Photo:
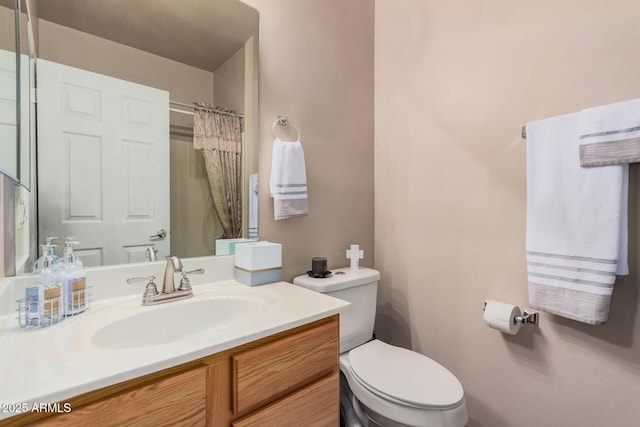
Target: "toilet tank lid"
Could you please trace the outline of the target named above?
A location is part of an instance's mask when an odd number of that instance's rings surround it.
[[[326,293],[358,286],[378,281],[380,278],[380,273],[373,269],[361,267],[355,270],[348,268],[343,268],[332,270],[332,274],[328,277],[324,278],[314,278],[307,275],[298,276],[293,281],[294,284],[317,292]]]

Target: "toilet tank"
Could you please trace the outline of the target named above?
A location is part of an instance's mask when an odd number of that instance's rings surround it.
[[[340,353],[346,352],[368,341],[372,338],[375,317],[377,294],[377,284],[381,274],[377,270],[366,268],[361,268],[354,270],[347,268],[333,270],[331,276],[324,278],[312,278],[307,275],[296,277],[293,282],[296,285],[319,292],[350,302],[351,306],[344,312],[340,314]]]

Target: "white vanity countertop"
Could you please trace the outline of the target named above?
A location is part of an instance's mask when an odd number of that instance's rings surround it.
[[[4,319],[4,329],[0,328],[0,405],[17,404],[30,408],[33,404],[63,402],[71,397],[181,364],[339,313],[347,309],[350,303],[283,282],[254,287],[248,287],[231,280],[193,286],[194,298],[145,307],[140,304],[141,294],[98,300],[85,312],[54,325],[38,329],[21,329]],[[120,348],[106,348],[96,343],[95,332],[117,321],[125,328],[129,317],[182,304],[188,304],[209,298],[223,298],[227,296],[240,295],[259,302],[250,308],[249,314],[228,325],[208,330],[203,320],[203,332],[189,324],[188,329],[198,331],[179,339],[153,345],[128,344]],[[174,326],[183,324],[186,319],[156,317]],[[152,335],[164,329],[162,323],[148,329],[148,334]],[[2,410],[0,419],[16,415]],[[135,323],[137,318],[131,317],[131,322]]]

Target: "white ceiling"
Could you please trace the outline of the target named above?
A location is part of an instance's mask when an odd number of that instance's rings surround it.
[[[238,0],[38,0],[38,14],[39,18],[72,28],[139,49],[205,70],[214,71],[241,47],[249,37],[258,33],[258,11]]]

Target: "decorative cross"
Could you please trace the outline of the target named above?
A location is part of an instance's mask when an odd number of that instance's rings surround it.
[[[349,258],[351,261],[350,268],[353,269],[358,269],[359,267],[359,259],[362,259],[364,257],[363,250],[359,250],[359,245],[356,245],[352,244],[350,248],[351,249],[346,250],[346,258]]]

